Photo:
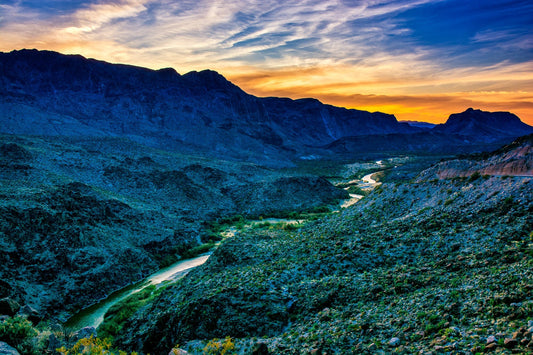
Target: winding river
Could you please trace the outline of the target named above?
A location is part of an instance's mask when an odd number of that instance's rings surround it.
[[[175,280],[182,277],[194,268],[206,262],[211,254],[203,254],[197,257],[180,261],[158,271],[140,282],[126,287],[113,293],[108,297],[93,305],[82,310],[67,320],[64,325],[67,329],[78,330],[87,327],[97,327],[103,322],[105,313],[114,305],[125,299],[131,295],[140,291],[150,285],[156,285],[168,280]]]
[[[194,268],[205,263],[211,254],[207,253],[194,258],[180,261],[158,271],[140,282],[133,284],[115,292],[106,298],[95,304],[82,310],[70,318],[65,322],[64,326],[75,331],[87,327],[97,327],[103,322],[105,314],[112,306],[120,302],[133,294],[138,292],[151,285],[156,285],[168,280],[176,280],[182,277]],[[267,219],[260,221],[252,221],[252,224],[268,222],[273,224],[282,222],[287,223],[302,223],[304,220],[278,219]],[[361,180],[364,187],[374,187],[380,183],[371,178],[376,172],[364,176]],[[350,199],[343,201],[340,207],[347,207],[355,203],[361,199],[364,195],[350,194]],[[236,232],[236,227],[230,227],[223,233],[227,237],[231,236]],[[357,183],[361,185],[361,181],[354,180],[349,183]],[[380,160],[377,164],[382,165]]]

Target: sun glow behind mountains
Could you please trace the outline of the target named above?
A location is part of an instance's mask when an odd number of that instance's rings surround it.
[[[85,1],[47,0],[9,1],[0,1],[0,51],[24,48],[50,49],[110,61],[157,68],[174,67],[180,73],[208,68],[218,71],[246,91],[259,96],[315,97],[326,103],[365,110],[392,113],[402,120],[444,121],[450,113],[463,111],[467,107],[514,112],[526,122],[533,125],[533,40],[530,34],[533,21],[533,3],[526,1],[393,0],[331,1],[219,1],[119,0]]]

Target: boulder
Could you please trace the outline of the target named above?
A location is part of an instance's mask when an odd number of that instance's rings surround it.
[[[72,334],[73,340],[76,341],[81,340],[79,339],[89,338],[92,336],[96,338],[97,336],[97,332],[95,328],[96,327],[85,327]]]
[[[395,337],[394,337],[390,339],[388,343],[389,343],[390,346],[395,347],[399,346],[401,341],[400,340],[399,338]]]
[[[20,354],[17,350],[6,343],[0,341],[0,355],[20,355]]]
[[[169,353],[168,355],[185,355],[189,354],[188,352],[182,349],[178,348],[173,348]]]

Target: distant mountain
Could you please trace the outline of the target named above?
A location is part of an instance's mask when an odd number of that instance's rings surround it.
[[[413,127],[416,127],[426,129],[431,129],[437,125],[435,124],[426,122],[416,121],[399,121],[402,123],[406,123]]]
[[[76,55],[64,55],[51,51],[23,50],[0,54],[0,129],[2,133],[45,135],[84,136],[123,136],[151,146],[186,150],[265,163],[293,158],[315,152],[317,147],[325,145],[343,137],[393,133],[412,133],[420,130],[403,123],[399,123],[394,116],[382,113],[373,113],[325,105],[314,99],[259,98],[248,94],[214,71],[192,72],[182,75],[170,68],[154,70],[132,66],[106,63]]]
[[[154,147],[216,157],[248,161],[276,167],[292,165],[295,160],[307,158],[351,158],[360,153],[445,151],[449,153],[491,150],[509,142],[516,137],[533,132],[533,128],[523,123],[513,114],[501,112],[492,113],[470,109],[460,114],[451,115],[449,121],[431,129],[427,123],[398,122],[394,116],[378,112],[373,113],[323,104],[316,99],[260,98],[248,94],[216,72],[208,70],[181,75],[171,68],[155,70],[88,59],[78,55],[64,55],[52,51],[22,50],[0,54],[0,133],[34,135],[78,137],[121,137]]]
[[[533,133],[533,127],[524,123],[514,114],[507,112],[488,112],[469,108],[464,112],[450,115],[449,119],[443,124],[438,125],[431,130],[435,133],[454,134],[468,137],[475,141],[492,142],[504,138],[513,137],[517,137]]]

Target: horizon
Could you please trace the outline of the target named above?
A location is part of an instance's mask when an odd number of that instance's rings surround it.
[[[458,0],[398,0],[347,2],[338,1],[285,3],[236,0],[230,2],[204,1],[174,3],[166,0],[37,1],[36,0],[0,2],[0,28],[3,33],[0,51],[8,52],[24,48],[55,51],[66,54],[79,54],[88,58],[155,69],[170,67],[181,73],[206,69],[215,70],[248,93],[260,97],[315,98],[326,104],[374,112],[393,114],[400,121],[417,121],[443,124],[451,113],[462,112],[471,107],[485,111],[506,111],[514,113],[525,123],[533,126],[533,41],[529,35],[533,21],[533,4],[523,1],[462,2]]]

